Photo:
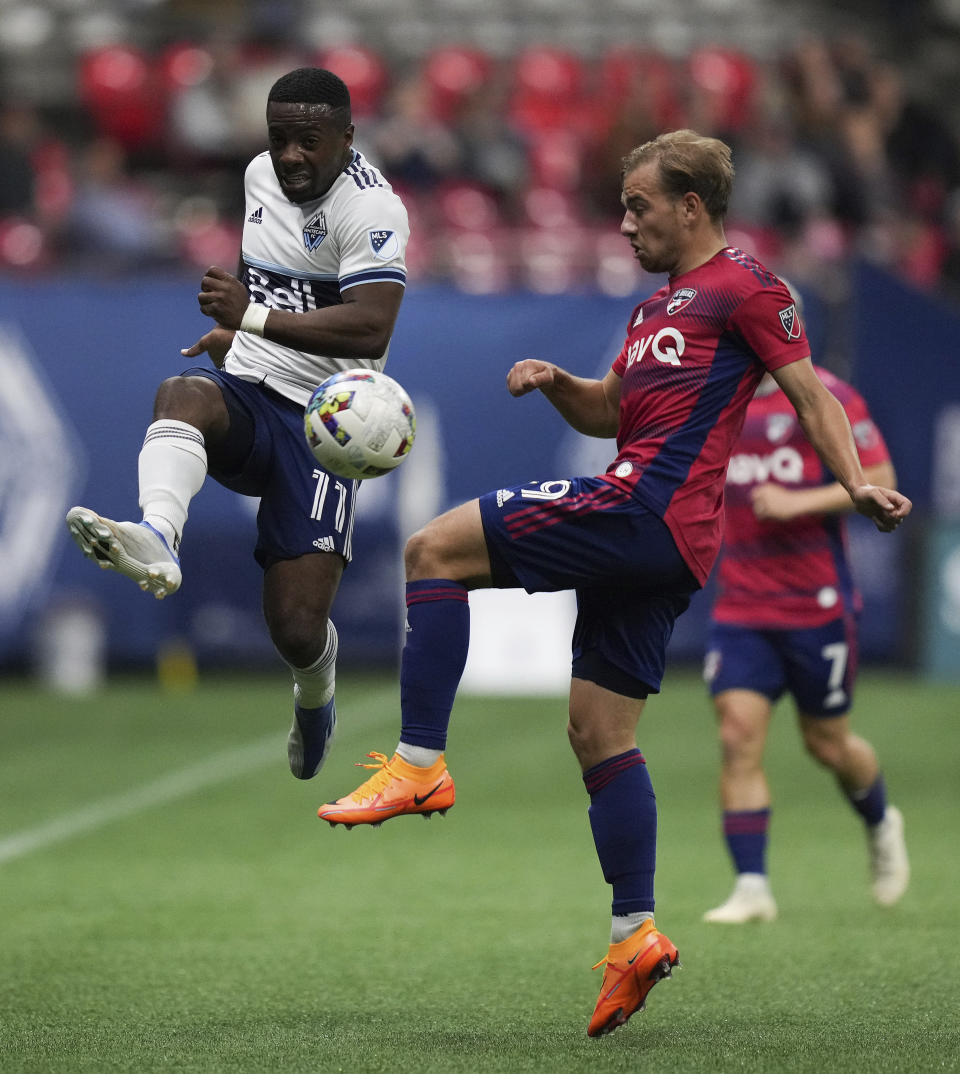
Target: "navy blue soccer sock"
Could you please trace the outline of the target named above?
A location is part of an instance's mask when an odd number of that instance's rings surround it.
[[[612,914],[623,915],[644,911],[652,913],[654,908],[654,878],[656,858],[657,812],[655,795],[643,756],[637,748],[598,763],[583,774],[583,780],[590,797],[589,817],[598,856],[605,879],[613,888]]]
[[[765,861],[770,815],[770,808],[756,810],[723,812],[723,830],[729,853],[737,873],[766,873]]]
[[[842,788],[855,811],[862,817],[867,825],[872,827],[880,823],[883,819],[886,809],[886,792],[883,774],[879,774],[873,784],[867,788],[857,791],[852,791],[846,788]]]
[[[401,742],[444,751],[448,726],[456,693],[466,662],[469,643],[469,613],[468,590],[458,582],[441,579],[428,579],[406,583],[407,626],[401,662]]]

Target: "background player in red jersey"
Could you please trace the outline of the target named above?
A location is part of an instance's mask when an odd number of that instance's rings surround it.
[[[874,898],[882,905],[893,905],[907,889],[909,870],[901,812],[887,803],[885,786],[873,747],[851,731],[849,715],[857,666],[857,618],[862,606],[848,560],[844,515],[853,508],[849,497],[823,465],[799,427],[791,405],[772,377],[764,377],[748,409],[742,433],[729,466],[725,494],[725,534],[704,670],[717,713],[722,753],[720,788],[724,836],[738,879],[727,901],[703,915],[706,922],[733,923],[775,919],[777,911],[765,867],[771,796],[763,765],[764,749],[774,703],[786,692],[794,698],[804,743],[811,756],[833,772],[843,792],[867,827]],[[867,480],[892,487],[897,479],[884,441],[859,393],[825,369],[816,372],[846,409]]]
[[[638,147],[624,160],[621,231],[645,270],[668,275],[664,286],[633,310],[624,347],[603,380],[579,378],[538,357],[517,362],[507,374],[507,388],[514,397],[539,389],[573,428],[588,435],[617,438],[617,456],[602,476],[540,480],[492,492],[446,512],[410,538],[405,549],[407,625],[401,670],[401,736],[395,755],[372,754],[374,774],[354,792],[318,810],[330,824],[376,824],[401,814],[443,812],[454,804],[454,787],[444,756],[450,714],[469,648],[469,590],[481,588],[523,588],[530,592],[576,589],[579,612],[574,632],[568,732],[590,798],[589,821],[603,874],[613,891],[610,941],[601,993],[586,1032],[598,1037],[625,1023],[678,960],[677,948],[653,924],[657,813],[652,784],[635,736],[647,694],[659,691],[672,626],[712,567],[721,542],[723,477],[749,401],[767,370],[783,385],[806,431],[859,510],[884,530],[894,529],[911,509],[906,496],[866,482],[843,409],[814,373],[802,328],[786,287],[754,259],[726,245],[723,223],[734,173],[728,146],[690,131],[676,131]]]

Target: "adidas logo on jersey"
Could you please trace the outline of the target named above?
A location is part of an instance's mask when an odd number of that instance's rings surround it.
[[[248,218],[248,222],[256,224],[261,224],[263,220],[263,207],[259,206]]]

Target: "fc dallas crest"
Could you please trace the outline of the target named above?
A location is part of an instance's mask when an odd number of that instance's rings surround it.
[[[673,315],[687,305],[697,294],[696,289],[685,287],[678,290],[671,295],[666,311],[668,315]]]

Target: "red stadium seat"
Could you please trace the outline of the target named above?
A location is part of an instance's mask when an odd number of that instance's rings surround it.
[[[436,203],[443,226],[459,230],[475,232],[489,232],[498,228],[502,225],[500,210],[495,198],[486,190],[478,185],[465,182],[454,182],[444,186],[438,191]]]
[[[697,122],[705,128],[710,127],[713,133],[739,130],[751,121],[754,95],[758,77],[753,61],[747,56],[734,50],[713,46],[705,46],[692,52],[688,60],[688,75],[695,100],[699,99],[699,109],[694,105]]]
[[[542,46],[531,46],[522,51],[514,62],[514,83],[509,109],[511,118],[521,129],[529,132],[563,128],[579,124],[579,111],[586,102],[587,78],[584,63],[580,57],[570,51]]]
[[[486,294],[506,291],[512,284],[510,265],[507,251],[511,242],[503,235],[469,232],[450,231],[443,234],[441,264],[449,278],[459,290],[473,294]]]
[[[631,249],[623,237],[616,234],[605,226],[595,229],[590,238],[592,248],[595,278],[594,282],[597,289],[606,294],[626,297],[637,293],[643,273],[635,259]]]
[[[365,117],[379,114],[389,79],[388,69],[379,55],[371,49],[356,45],[345,45],[323,51],[316,58],[316,63],[338,75],[347,85],[350,91],[352,111],[355,116]]]
[[[222,220],[214,213],[199,207],[196,212],[184,214],[178,222],[178,247],[181,257],[197,269],[204,270],[212,264],[233,265],[242,239],[242,230],[235,222]]]
[[[593,263],[585,243],[585,234],[578,229],[560,230],[533,228],[519,233],[518,253],[521,283],[532,291],[543,294],[561,294],[592,284]]]
[[[585,149],[583,141],[575,131],[570,129],[545,130],[533,137],[529,150],[530,175],[534,184],[558,190],[570,191],[578,189],[581,184]]]
[[[162,140],[165,118],[165,95],[150,60],[146,54],[132,46],[118,45],[95,49],[84,53],[79,62],[79,100],[89,112],[100,133],[114,138],[129,150],[138,150]]]
[[[212,74],[215,64],[214,57],[208,49],[191,43],[179,42],[169,46],[161,54],[157,65],[160,76],[166,88],[171,91],[187,89],[203,82]]]
[[[36,224],[22,218],[13,216],[0,218],[0,268],[5,268],[19,272],[27,272],[41,269],[48,265],[50,260],[48,246],[42,231]]]
[[[34,171],[34,203],[38,217],[46,223],[62,220],[68,213],[75,194],[75,183],[72,173],[70,152],[65,143],[55,139],[45,139],[31,152],[31,161]]]
[[[445,46],[436,49],[427,56],[423,66],[423,74],[431,97],[431,112],[439,121],[448,122],[454,117],[461,102],[482,87],[489,77],[493,66],[490,56],[475,47]]]
[[[657,51],[633,46],[617,46],[607,51],[599,60],[597,98],[610,122],[624,108],[634,109],[640,104],[649,117],[652,125],[657,130],[674,129],[683,125],[681,102],[677,87],[677,75],[675,62]]]
[[[524,213],[528,222],[536,228],[565,230],[580,227],[583,222],[576,197],[568,192],[545,186],[533,186],[524,193],[523,200]]]

